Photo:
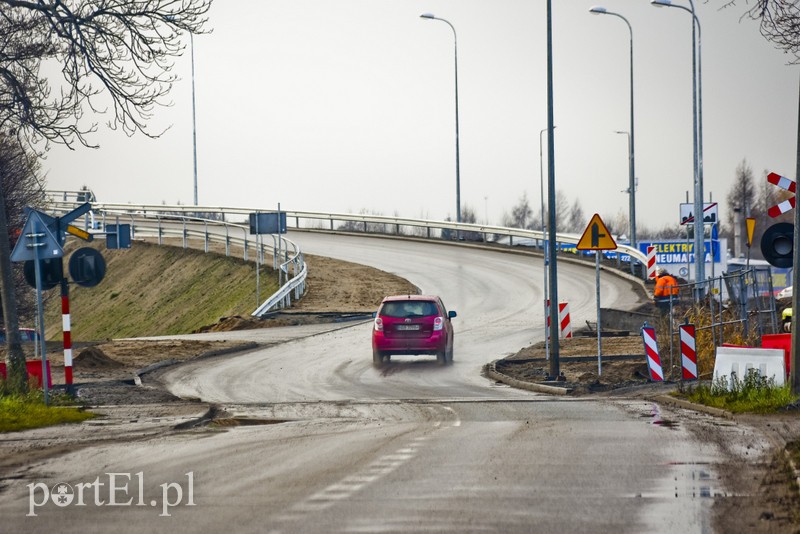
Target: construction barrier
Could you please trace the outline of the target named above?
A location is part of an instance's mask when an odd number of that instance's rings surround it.
[[[42,388],[42,364],[41,360],[31,360],[26,362],[26,366],[29,380],[34,379],[36,387]],[[5,380],[7,377],[6,362],[0,362],[0,377]],[[48,388],[52,388],[52,375],[50,371],[50,361],[47,361]]]
[[[698,379],[696,348],[696,332],[695,325],[686,323],[679,326],[681,355],[682,369],[682,376],[683,380],[694,380]]]
[[[559,338],[572,338],[572,329],[568,303],[563,302],[558,304],[559,312]],[[548,314],[546,323],[547,325],[547,338],[550,339],[550,317]],[[547,302],[549,312],[549,299]]]
[[[780,334],[766,334],[762,335],[762,342],[761,344],[762,348],[778,348],[783,350],[787,377],[790,375],[791,353],[791,348],[792,334],[788,333],[782,333]]]
[[[714,372],[714,381],[723,377],[727,379],[729,389],[733,389],[735,381],[744,381],[749,372],[757,372],[761,377],[774,380],[774,385],[780,387],[784,385],[786,377],[784,354],[782,349],[771,348],[739,347],[724,346],[716,348],[716,354]]]
[[[650,378],[651,381],[664,381],[663,372],[657,344],[655,329],[649,326],[645,323],[641,330]]]
[[[572,338],[572,328],[570,318],[569,310],[569,306],[567,302],[559,303],[560,338]]]
[[[657,250],[655,246],[647,246],[647,279],[655,279],[657,271],[656,256],[656,250]]]

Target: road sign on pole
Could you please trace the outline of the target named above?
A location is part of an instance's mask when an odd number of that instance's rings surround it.
[[[790,179],[773,172],[767,176],[768,182],[794,195],[791,197],[773,206],[768,209],[768,215],[773,218],[789,211],[795,207],[796,199],[796,182]]]
[[[598,214],[594,214],[586,228],[576,247],[579,250],[616,250],[617,246],[610,232]]]
[[[710,203],[705,203],[703,207],[703,224],[714,224],[718,222],[718,205],[715,201]],[[680,203],[680,224],[682,225],[694,223],[693,204],[689,203]]]
[[[602,349],[601,334],[600,279],[600,256],[599,251],[606,250],[615,250],[617,246],[610,232],[598,214],[594,214],[578,243],[575,247],[580,250],[592,250],[596,251],[595,263],[596,271],[596,278],[597,338],[598,376],[602,374],[601,361]]]
[[[47,224],[47,222],[40,212],[32,211],[28,216],[20,236],[11,255],[11,261],[16,262],[20,262],[38,259],[42,259],[63,257],[63,250],[57,237]]]

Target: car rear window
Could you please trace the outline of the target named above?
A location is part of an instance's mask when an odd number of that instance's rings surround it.
[[[380,315],[390,317],[399,318],[429,316],[438,315],[438,310],[436,304],[430,301],[409,300],[407,301],[395,301],[385,302],[381,310]]]

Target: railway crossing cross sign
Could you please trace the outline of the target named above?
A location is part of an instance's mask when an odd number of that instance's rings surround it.
[[[792,180],[773,172],[770,172],[767,177],[768,182],[780,188],[793,194],[791,197],[769,208],[768,215],[773,218],[789,211],[795,207],[796,199],[794,195],[796,192],[796,183]]]

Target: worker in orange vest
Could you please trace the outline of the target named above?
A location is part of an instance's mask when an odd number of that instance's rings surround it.
[[[656,280],[656,286],[654,290],[654,300],[657,306],[668,306],[671,297],[674,301],[676,299],[679,293],[678,281],[663,268],[658,268]]]

